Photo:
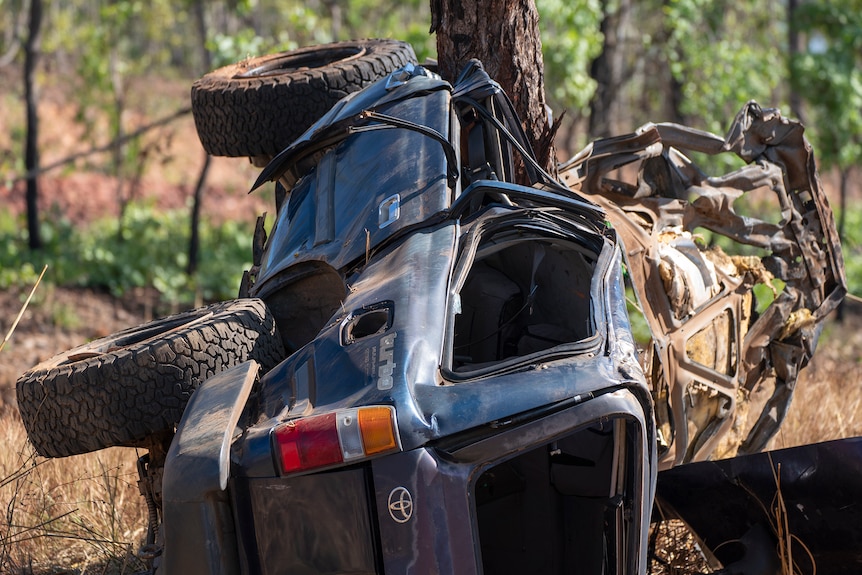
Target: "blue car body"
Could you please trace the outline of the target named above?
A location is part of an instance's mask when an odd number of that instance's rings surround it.
[[[251,361],[212,377],[193,395],[167,456],[164,479],[164,551],[156,567],[167,573],[565,573],[640,573],[646,570],[646,541],[657,466],[652,405],[626,314],[620,247],[600,208],[548,178],[525,156],[528,186],[515,183],[517,149],[525,149],[510,104],[496,84],[475,64],[452,86],[424,68],[409,66],[342,101],[266,167],[259,182],[275,179],[288,193],[246,289],[272,309],[289,357],[261,378]],[[381,448],[365,435],[357,448],[356,420],[382,422]],[[325,437],[335,438],[334,459],[319,456]]]

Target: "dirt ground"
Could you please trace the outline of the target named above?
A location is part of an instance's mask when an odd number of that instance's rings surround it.
[[[153,295],[139,292],[120,299],[91,290],[40,287],[9,341],[0,354],[0,413],[15,407],[14,390],[15,381],[26,369],[56,354],[88,341],[146,321],[153,313]],[[0,338],[5,336],[18,313],[27,294],[22,292],[0,291]]]

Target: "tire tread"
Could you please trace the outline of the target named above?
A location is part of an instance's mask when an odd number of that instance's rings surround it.
[[[219,372],[250,359],[257,360],[263,374],[283,359],[284,351],[272,317],[262,300],[245,299],[218,303],[126,330],[68,351],[42,363],[23,374],[17,383],[18,406],[30,439],[39,454],[49,457],[63,457],[119,445],[134,445],[177,424],[192,393],[206,379]],[[74,362],[73,355],[103,348],[139,329],[188,317],[189,323],[142,341]]]

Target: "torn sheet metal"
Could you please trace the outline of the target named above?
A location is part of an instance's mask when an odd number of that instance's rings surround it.
[[[802,575],[821,573],[854,575],[862,571],[862,438],[851,438],[738,457],[727,460],[680,466],[660,473],[657,484],[657,508],[663,518],[679,518],[686,522],[701,542],[725,566],[721,573],[731,574],[780,573],[781,558],[791,559],[795,565],[793,572]],[[783,552],[778,537],[783,538]]]
[[[802,125],[751,101],[738,113],[726,138],[674,124],[647,124],[632,134],[596,141],[560,168],[565,182],[603,207],[626,246],[627,272],[653,340],[644,346],[642,360],[655,399],[662,469],[680,463],[761,451],[776,433],[789,408],[798,375],[813,354],[825,317],[837,307],[846,292],[844,266],[833,216],[816,172],[812,150],[804,137]],[[718,178],[705,175],[682,151],[710,154],[735,154],[748,164]],[[733,203],[750,192],[766,198],[781,212],[776,224],[737,211]],[[702,239],[704,229],[712,234],[709,243]]]

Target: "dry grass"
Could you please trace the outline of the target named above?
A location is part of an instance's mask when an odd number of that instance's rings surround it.
[[[0,451],[0,511],[6,514],[0,524],[0,573],[27,574],[113,575],[133,573],[143,568],[134,555],[146,534],[146,509],[136,487],[135,450],[117,448],[65,459],[49,460],[35,456],[16,412],[8,410],[0,416],[0,439],[6,448]],[[853,313],[844,324],[830,323],[824,332],[817,355],[800,377],[793,405],[781,431],[769,447],[773,449],[862,434],[862,322],[861,308]],[[656,525],[650,538],[655,545],[649,572],[655,575],[688,575],[712,572],[691,534],[682,522],[668,521]],[[774,518],[781,539],[793,553],[793,561],[806,559],[803,546],[793,542],[793,527],[777,514]],[[779,500],[763,504],[774,511],[781,508]]]
[[[780,469],[780,463],[777,467],[773,464],[773,475],[776,486],[776,494],[771,504],[772,516],[771,526],[778,540],[778,554],[781,564],[781,573],[785,575],[796,575],[802,572],[799,568],[797,562],[794,558],[794,550],[797,558],[801,555],[800,550],[806,555],[807,565],[812,566],[816,573],[816,565],[812,554],[803,541],[794,535],[790,528],[786,506],[781,488]],[[771,455],[769,461],[772,465]]]
[[[134,555],[145,534],[146,516],[143,500],[138,493],[135,450],[117,448],[80,456],[49,460],[35,455],[17,415],[8,413],[0,418],[0,439],[6,448],[0,451],[0,510],[6,515],[0,523],[0,573],[25,574],[111,574],[132,573],[143,568]]]
[[[842,324],[832,321],[826,324],[818,349],[810,364],[800,375],[793,401],[786,420],[768,448],[777,449],[848,437],[862,436],[862,310],[857,303],[849,312]]]

